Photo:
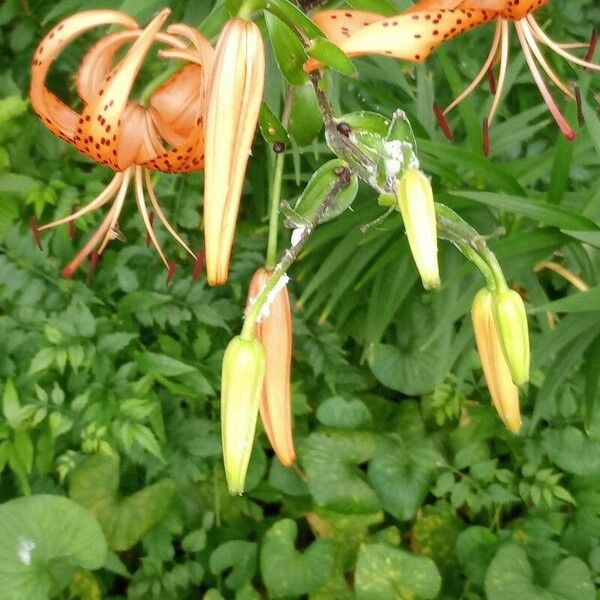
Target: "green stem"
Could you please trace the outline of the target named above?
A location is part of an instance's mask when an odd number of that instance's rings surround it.
[[[282,181],[285,158],[285,152],[282,151],[276,155],[270,198],[269,209],[269,225],[268,240],[265,267],[268,271],[272,271],[275,267],[277,258],[277,248],[279,221],[279,206],[281,201],[282,185]],[[289,123],[294,91],[291,87],[286,96],[282,114],[282,124],[285,129]]]
[[[237,13],[236,17],[243,20],[248,21],[252,20],[253,13],[264,8],[266,3],[265,0],[248,0],[242,4]]]
[[[351,170],[347,168],[344,173],[333,186],[328,195],[324,198],[311,223],[299,231],[299,236],[285,252],[273,271],[269,279],[247,312],[240,337],[246,341],[253,340],[256,323],[271,293],[296,259],[312,234],[316,226],[320,221],[339,193],[350,184]]]

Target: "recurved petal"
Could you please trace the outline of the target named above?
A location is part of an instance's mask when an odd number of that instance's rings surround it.
[[[120,141],[123,126],[122,117],[134,82],[146,56],[160,29],[170,13],[170,9],[163,9],[150,23],[133,44],[123,59],[106,75],[100,88],[89,104],[85,107],[80,122],[83,139],[78,142],[78,148],[88,154],[91,150],[93,158],[116,170],[123,169],[123,164],[119,159],[118,153],[121,148]]]
[[[465,0],[422,0],[404,11],[404,14],[409,13],[443,9],[454,9],[459,7]],[[505,2],[505,0],[500,0],[501,4]]]
[[[77,79],[77,93],[84,102],[89,103],[94,95],[98,93],[105,78],[112,69],[116,54],[125,44],[130,43],[137,39],[142,33],[141,28],[110,33],[99,40],[85,55],[78,70]],[[156,41],[181,48],[185,48],[185,44],[174,36],[159,32],[156,36]]]
[[[336,44],[352,35],[362,28],[373,23],[383,19],[382,15],[375,13],[365,11],[353,10],[325,10],[314,13],[311,18],[314,22],[330,41]]]
[[[339,43],[339,47],[349,56],[354,57],[375,54],[416,62],[424,61],[437,46],[473,28],[490,21],[499,16],[494,10],[461,9],[438,9],[407,13],[377,21],[356,31],[353,35],[347,37]]]
[[[206,76],[201,66],[193,64],[185,67],[174,75],[153,95],[149,114],[161,136],[173,146],[145,164],[148,168],[165,172],[174,172],[183,173],[197,171],[204,167],[204,124],[206,104],[204,80]]]
[[[137,23],[129,16],[121,12],[109,10],[93,10],[78,13],[58,23],[44,38],[34,53],[31,76],[30,95],[33,108],[50,131],[69,142],[73,142],[77,123],[77,113],[68,107],[46,88],[45,81],[49,69],[53,62],[60,53],[72,40],[89,30],[99,26],[108,25],[118,25],[131,29],[137,28]]]
[[[204,81],[203,68],[195,63],[184,67],[170,78],[152,94],[149,102],[152,118],[160,133],[167,142],[175,146],[184,145],[191,129],[196,126],[198,118],[203,109],[202,85]]]

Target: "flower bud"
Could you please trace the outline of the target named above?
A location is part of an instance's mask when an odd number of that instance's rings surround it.
[[[216,47],[206,118],[205,151],[204,223],[207,280],[210,285],[221,285],[227,280],[230,259],[246,168],[258,119],[263,93],[265,65],[264,47],[259,27],[254,23],[237,18],[229,21],[223,29]]]
[[[437,256],[437,234],[436,219],[432,189],[428,178],[418,168],[410,168],[404,173],[397,186],[397,206],[402,216],[411,251],[422,280],[425,289],[434,289],[440,287],[440,280]]]
[[[242,494],[254,439],[256,423],[265,371],[265,354],[261,344],[257,339],[245,340],[236,335],[225,349],[222,366],[221,395],[221,421],[223,453],[225,470],[228,487],[231,494]]]
[[[493,315],[500,339],[501,346],[515,384],[522,385],[528,382],[529,378],[530,354],[528,327],[526,313],[523,301],[520,295],[515,290],[508,290],[494,295],[493,308]]]
[[[484,288],[477,293],[473,301],[471,313],[477,348],[480,356],[483,371],[493,404],[499,415],[506,426],[511,432],[518,433],[521,426],[518,392],[518,388],[513,382],[508,365],[501,347],[500,341],[493,314],[493,295],[488,289]]]
[[[270,302],[268,315],[256,325],[255,332],[257,339],[261,342],[265,352],[266,368],[260,408],[261,420],[270,443],[279,461],[285,466],[291,466],[296,459],[293,437],[293,419],[291,407],[290,377],[292,349],[292,335],[291,312],[287,287],[283,287]],[[268,281],[270,274],[266,269],[260,268],[255,272],[249,287],[248,302],[257,297]]]

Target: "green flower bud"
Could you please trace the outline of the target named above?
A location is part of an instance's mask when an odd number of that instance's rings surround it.
[[[402,216],[411,251],[422,280],[425,289],[434,289],[440,287],[440,280],[437,256],[437,234],[436,219],[432,189],[428,178],[418,168],[409,168],[402,177],[397,186],[397,207]]]
[[[529,379],[530,351],[528,328],[525,306],[520,295],[515,290],[507,290],[494,295],[493,310],[494,320],[499,333],[502,349],[510,370],[512,378],[515,384],[520,385],[527,383]]]
[[[513,383],[510,371],[502,350],[496,325],[494,321],[492,308],[493,302],[492,293],[485,287],[475,295],[471,310],[474,333],[483,371],[493,404],[499,415],[506,426],[511,432],[518,433],[521,427],[518,387]]]
[[[283,202],[281,208],[289,224],[293,227],[302,227],[313,226],[333,219],[345,211],[352,203],[357,195],[358,183],[357,177],[349,172],[347,162],[339,159],[329,161],[320,167],[312,176],[293,208]],[[333,200],[323,213],[319,214],[319,210],[324,200],[332,191],[335,185],[339,183],[341,177],[348,177],[348,185],[339,191]]]
[[[221,423],[224,464],[229,493],[234,494],[242,494],[254,439],[257,418],[265,374],[265,354],[261,344],[257,339],[245,340],[236,335],[225,349],[222,366],[221,395]]]

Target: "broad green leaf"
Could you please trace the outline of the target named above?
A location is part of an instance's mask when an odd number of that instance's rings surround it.
[[[65,588],[74,572],[79,568],[91,570],[101,568],[107,556],[107,546],[100,526],[87,509],[64,497],[47,495],[35,495],[24,498],[15,499],[0,505],[0,595],[8,600],[46,600]]]
[[[564,428],[546,431],[544,436],[546,448],[550,458],[558,467],[567,472],[577,475],[600,475],[600,440],[591,438],[575,427],[568,427]]]
[[[73,473],[69,490],[71,498],[89,509],[99,521],[106,536],[109,548],[114,551],[125,551],[138,542],[153,526],[161,520],[170,507],[175,494],[175,485],[173,481],[165,479],[146,487],[128,496],[121,496],[118,491],[120,474],[119,469],[120,462],[118,457],[113,455],[97,454],[86,459]]]
[[[359,466],[371,458],[374,448],[374,438],[371,434],[351,433],[325,433],[317,432],[310,435],[302,447],[303,462],[308,480],[308,487],[315,500],[320,505],[344,513],[364,513],[378,511],[380,506],[376,493],[369,485]]]
[[[330,540],[336,543],[338,563],[345,569],[353,568],[359,547],[369,539],[369,531],[371,527],[382,524],[384,520],[384,512],[357,514],[342,514],[326,509],[319,508],[305,515],[311,529],[318,539]]]
[[[356,567],[355,580],[355,590],[356,600],[413,600],[417,598],[426,600],[435,598],[440,591],[441,583],[441,577],[434,562],[429,558],[412,555],[406,551],[395,548],[386,544],[374,544],[363,547],[359,555]]]
[[[385,510],[400,520],[409,520],[413,518],[417,510],[427,494],[440,458],[429,441],[424,438],[420,441],[414,440],[407,441],[399,434],[391,434],[378,438],[375,452],[368,469],[369,480],[376,491]]]
[[[371,423],[371,416],[369,410],[362,401],[356,399],[346,400],[338,396],[326,399],[317,409],[316,416],[320,423],[326,426],[341,429],[357,429]]]
[[[535,581],[533,569],[524,550],[515,544],[510,544],[500,549],[492,561],[486,576],[485,585],[487,600],[513,600],[520,598],[531,600],[594,600],[596,596],[588,568],[579,558],[571,557],[565,559],[558,564],[547,586],[542,587]]]
[[[372,344],[367,351],[367,359],[374,376],[385,386],[408,395],[415,396],[430,392],[443,381],[447,374],[453,331],[453,324],[448,313],[437,312],[429,305],[418,300],[410,303],[410,310],[403,311],[398,320],[401,331],[397,344]],[[437,325],[434,330],[433,323]]]
[[[230,589],[237,590],[252,579],[256,571],[257,561],[257,544],[255,543],[243,540],[231,540],[220,545],[214,549],[210,556],[209,563],[210,570],[215,575],[219,575],[229,568],[231,570],[225,579],[225,583]]]
[[[283,519],[278,521],[265,533],[260,554],[260,563],[262,577],[271,599],[291,597],[308,593],[324,584],[331,574],[334,567],[335,555],[335,545],[328,541],[320,540],[315,541],[302,552],[296,550],[295,545],[298,531],[296,523],[290,519]]]
[[[491,532],[488,528],[480,526],[472,526],[461,533],[458,538],[456,544],[456,552],[458,559],[468,578],[478,585],[483,586],[488,567],[498,548],[498,540],[495,534]]]
[[[445,578],[449,578],[455,575],[457,570],[456,545],[457,539],[464,526],[462,522],[457,516],[455,511],[447,502],[439,502],[434,505],[425,505],[418,513],[412,531],[413,547],[418,554],[432,559],[443,573]]]

